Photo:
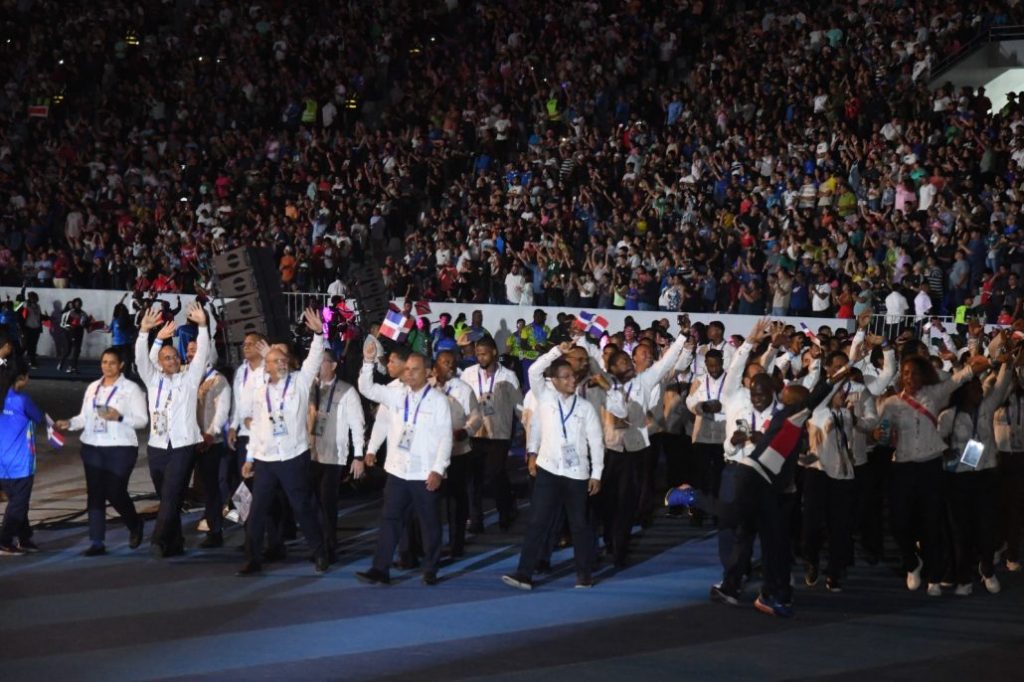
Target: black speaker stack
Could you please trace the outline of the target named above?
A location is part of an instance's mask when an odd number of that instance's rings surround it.
[[[272,252],[268,249],[241,247],[213,257],[213,265],[219,298],[226,300],[222,312],[225,340],[233,349],[239,347],[247,334],[255,332],[262,334],[272,341],[286,341],[290,334],[290,327],[280,283],[280,275]]]

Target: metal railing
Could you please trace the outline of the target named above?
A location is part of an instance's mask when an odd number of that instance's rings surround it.
[[[954,53],[948,55],[938,62],[931,70],[928,80],[933,81],[951,69],[963,59],[970,55],[980,46],[994,41],[1024,38],[1024,25],[1010,25],[1006,26],[994,26],[983,29]]]
[[[867,331],[872,334],[888,336],[897,330],[901,332],[907,330],[919,333],[921,328],[918,324],[918,315],[891,315],[883,312],[872,314]],[[952,316],[940,316],[928,315],[921,320],[921,326],[934,319],[939,320],[947,331],[955,331],[955,325]]]

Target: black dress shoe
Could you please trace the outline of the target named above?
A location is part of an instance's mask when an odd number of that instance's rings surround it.
[[[421,580],[424,585],[431,586],[437,585],[439,581],[438,577],[436,573],[424,573]]]
[[[181,556],[185,554],[184,544],[176,544],[171,546],[165,547],[162,554],[163,558],[169,558],[177,556]]]
[[[315,561],[315,569],[317,573],[324,573],[328,570],[330,566],[330,562],[328,557],[325,553],[321,553],[316,556]]]
[[[144,535],[144,521],[140,518],[136,527],[130,531],[129,540],[129,548],[134,549],[138,548],[142,542]]]
[[[266,549],[263,553],[263,563],[271,563],[285,560],[287,556],[286,548],[283,545],[281,546]]]
[[[92,545],[82,553],[82,556],[89,557],[100,556],[106,554],[105,546],[101,545]]]
[[[390,579],[388,575],[378,569],[372,568],[366,571],[355,572],[355,577],[360,581],[369,584],[381,584],[386,585],[390,584]]]
[[[257,575],[262,572],[261,564],[249,561],[245,564],[236,572],[236,576],[243,577]]]
[[[216,532],[209,532],[204,540],[199,544],[199,548],[206,549],[218,548],[223,546],[223,537],[222,533]]]

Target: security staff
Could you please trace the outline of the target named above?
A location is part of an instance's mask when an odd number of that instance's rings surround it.
[[[310,425],[312,448],[312,476],[313,488],[322,522],[328,559],[331,564],[336,562],[338,498],[339,488],[343,474],[348,468],[350,453],[352,457],[351,475],[358,480],[364,473],[365,420],[361,401],[355,387],[337,378],[338,360],[332,351],[326,350],[323,354],[318,377],[312,389],[310,399]]]
[[[161,503],[151,542],[155,554],[164,557],[184,554],[184,541],[181,525],[180,509],[184,493],[194,462],[195,446],[203,440],[197,421],[198,390],[204,374],[209,354],[210,340],[204,328],[199,335],[195,360],[187,370],[181,371],[181,358],[170,342],[175,329],[175,322],[167,321],[157,332],[156,339],[163,344],[159,352],[159,363],[155,364],[149,359],[147,346],[149,334],[161,320],[160,310],[148,310],[143,319],[135,348],[135,359],[140,377],[147,388],[150,417],[150,433],[147,450],[151,478]],[[202,328],[207,324],[206,315],[197,303],[188,307],[188,319]]]
[[[311,549],[317,573],[323,573],[329,566],[322,529],[315,505],[310,479],[310,453],[307,423],[309,394],[322,361],[324,343],[320,313],[308,307],[304,312],[304,322],[314,335],[307,356],[298,372],[290,371],[288,353],[278,346],[271,347],[264,358],[267,374],[267,383],[261,392],[253,398],[249,448],[242,477],[254,479],[250,513],[247,522],[246,554],[248,559],[236,575],[245,576],[259,574],[262,569],[262,548],[265,523],[279,486],[282,490]]]
[[[450,462],[452,445],[452,428],[450,410],[447,398],[427,383],[428,373],[428,359],[416,353],[410,354],[406,362],[403,386],[386,387],[373,383],[372,375],[376,354],[374,348],[366,348],[358,384],[360,392],[370,400],[388,406],[392,414],[387,435],[389,454],[384,467],[388,475],[385,491],[381,528],[371,570],[356,573],[357,578],[368,583],[388,583],[391,559],[400,537],[403,519],[410,508],[414,509],[423,538],[424,550],[423,583],[435,586],[441,548],[440,487]]]
[[[129,531],[129,545],[133,550],[142,542],[144,521],[137,513],[127,487],[138,457],[138,441],[136,430],[146,427],[148,416],[145,395],[138,385],[123,376],[124,362],[116,348],[108,348],[101,357],[102,378],[90,384],[85,392],[80,413],[69,420],[58,420],[55,425],[60,430],[83,431],[81,438],[81,456],[85,470],[90,544],[83,556],[96,556],[105,554],[106,506],[108,502],[118,512]]]

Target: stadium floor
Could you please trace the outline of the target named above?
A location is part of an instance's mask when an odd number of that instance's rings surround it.
[[[708,603],[707,588],[718,576],[715,536],[675,519],[660,516],[638,541],[632,565],[617,572],[605,563],[591,591],[574,590],[570,549],[557,553],[555,570],[531,594],[514,591],[500,583],[500,576],[514,567],[527,513],[508,534],[491,524],[458,562],[442,568],[438,587],[422,587],[417,573],[394,573],[391,587],[364,587],[352,574],[369,566],[379,508],[378,493],[352,493],[342,499],[340,563],[324,576],[316,576],[300,542],[286,562],[268,566],[264,577],[241,579],[232,575],[241,562],[241,528],[228,529],[225,548],[163,561],[127,548],[127,534],[118,522],[108,529],[108,556],[88,559],[78,555],[87,546],[84,512],[84,485],[74,437],[63,451],[54,454],[42,445],[32,508],[41,554],[0,559],[0,680],[284,679],[489,680],[620,680],[636,675],[648,680],[905,679],[959,679],[988,675],[1016,679],[1024,662],[1024,575],[1000,573],[1004,591],[993,597],[978,586],[971,598],[931,598],[906,591],[891,566],[854,567],[841,595],[799,586],[794,620],[783,621],[759,614],[749,605],[734,609]],[[36,379],[29,390],[53,417],[65,417],[77,410],[84,384]],[[154,511],[144,455],[129,488],[142,511]],[[199,513],[192,511],[187,528],[193,529]]]

